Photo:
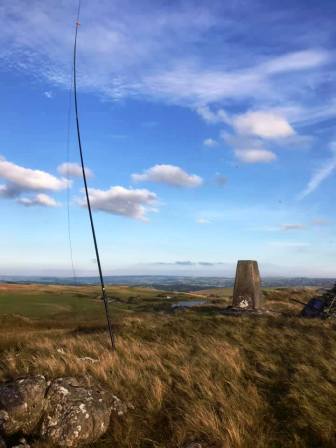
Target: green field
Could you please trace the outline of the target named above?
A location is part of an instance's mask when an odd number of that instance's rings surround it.
[[[274,315],[259,317],[233,317],[221,315],[221,308],[229,304],[231,289],[215,289],[188,294],[164,292],[146,288],[111,287],[108,292],[111,299],[110,307],[117,333],[117,353],[110,352],[102,305],[97,287],[74,287],[27,285],[0,285],[0,374],[2,380],[29,373],[42,373],[51,378],[63,375],[75,375],[93,377],[111,390],[124,401],[132,403],[135,407],[125,416],[112,419],[109,431],[92,448],[183,448],[192,441],[198,441],[211,448],[335,447],[336,388],[335,383],[336,359],[335,323],[331,321],[307,320],[297,317],[301,306],[290,299],[306,301],[317,293],[313,288],[265,290],[266,308],[275,311]],[[172,312],[171,304],[179,300],[190,300],[207,297],[207,304],[185,311]],[[97,359],[98,363],[84,363],[82,357]],[[33,443],[34,448],[43,444]]]
[[[45,320],[53,319],[53,321],[62,323],[63,320],[88,321],[101,318],[103,309],[99,288],[92,286],[77,286],[79,287],[48,285],[0,285],[0,315],[19,315],[33,319]],[[168,293],[149,288],[115,286],[107,288],[111,312],[117,315],[130,312],[144,311],[163,308],[169,309],[171,304],[177,301],[192,299],[194,295],[183,293]]]

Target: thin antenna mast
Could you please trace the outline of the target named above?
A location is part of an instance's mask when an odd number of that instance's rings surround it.
[[[80,131],[78,110],[77,93],[76,65],[78,28],[80,24],[79,22],[81,0],[79,0],[77,16],[73,55],[73,74],[74,96],[75,110],[77,133],[78,144],[80,156],[83,180],[85,189],[85,193],[91,228],[95,251],[101,287],[102,295],[108,327],[113,352],[115,349],[115,337],[113,331],[111,319],[109,311],[108,300],[105,289],[104,279],[102,271],[96,235],[92,213],[85,170],[85,167],[82,148]]]

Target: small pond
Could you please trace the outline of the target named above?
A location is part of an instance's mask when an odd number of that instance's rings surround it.
[[[173,309],[180,308],[189,308],[207,303],[205,300],[189,300],[185,301],[179,301],[171,305]]]

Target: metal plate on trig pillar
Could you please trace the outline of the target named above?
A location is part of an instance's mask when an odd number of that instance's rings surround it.
[[[237,265],[233,296],[232,306],[244,309],[256,309],[261,308],[262,304],[261,281],[257,262],[252,260],[239,260]]]

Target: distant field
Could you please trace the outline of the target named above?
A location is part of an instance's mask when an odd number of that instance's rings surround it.
[[[68,317],[75,320],[90,320],[94,318],[101,318],[103,307],[100,297],[100,289],[96,286],[74,286],[46,285],[0,284],[0,315],[9,314],[16,314],[32,318],[50,318],[63,319]],[[121,286],[111,286],[107,288],[107,292],[110,299],[110,308],[119,315],[124,312],[135,311],[138,309],[150,309],[155,305],[168,305],[175,301],[193,299],[192,295],[181,293],[174,294],[160,291],[150,288],[145,288]]]
[[[149,288],[111,287],[108,291],[111,301],[110,305],[117,334],[117,353],[111,353],[98,288],[92,286],[0,285],[0,380],[28,373],[43,373],[50,378],[62,375],[82,375],[96,378],[123,400],[132,403],[135,408],[126,415],[112,421],[110,430],[93,448],[184,448],[190,441],[201,441],[211,448],[263,448],[336,447],[335,419],[336,399],[335,375],[336,367],[336,324],[332,321],[306,320],[296,317],[302,306],[291,299],[305,302],[317,293],[315,288],[289,288],[265,289],[266,308],[279,313],[265,317],[233,317],[221,315],[221,309],[229,303],[232,290],[228,288],[196,291],[189,294],[164,292]],[[208,299],[206,304],[186,311],[172,311],[171,304],[179,300],[194,300],[199,297]],[[95,363],[83,361],[84,356],[100,361]],[[33,448],[44,447],[35,443]]]
[[[46,285],[0,284],[0,315],[19,315],[35,319],[52,318],[58,320],[69,318],[75,321],[89,320],[102,318],[103,307],[100,297],[100,289],[96,286],[78,286]],[[232,304],[232,288],[215,288],[187,293],[181,292],[168,292],[144,287],[108,286],[107,291],[110,301],[110,309],[118,316],[128,313],[159,311],[169,311],[172,304],[180,300],[207,299],[207,306],[202,306],[203,310],[210,307],[219,308]],[[317,288],[310,287],[304,288],[265,288],[263,292],[265,299],[265,308],[276,311],[298,310],[302,307],[291,299],[306,300],[316,294]]]

